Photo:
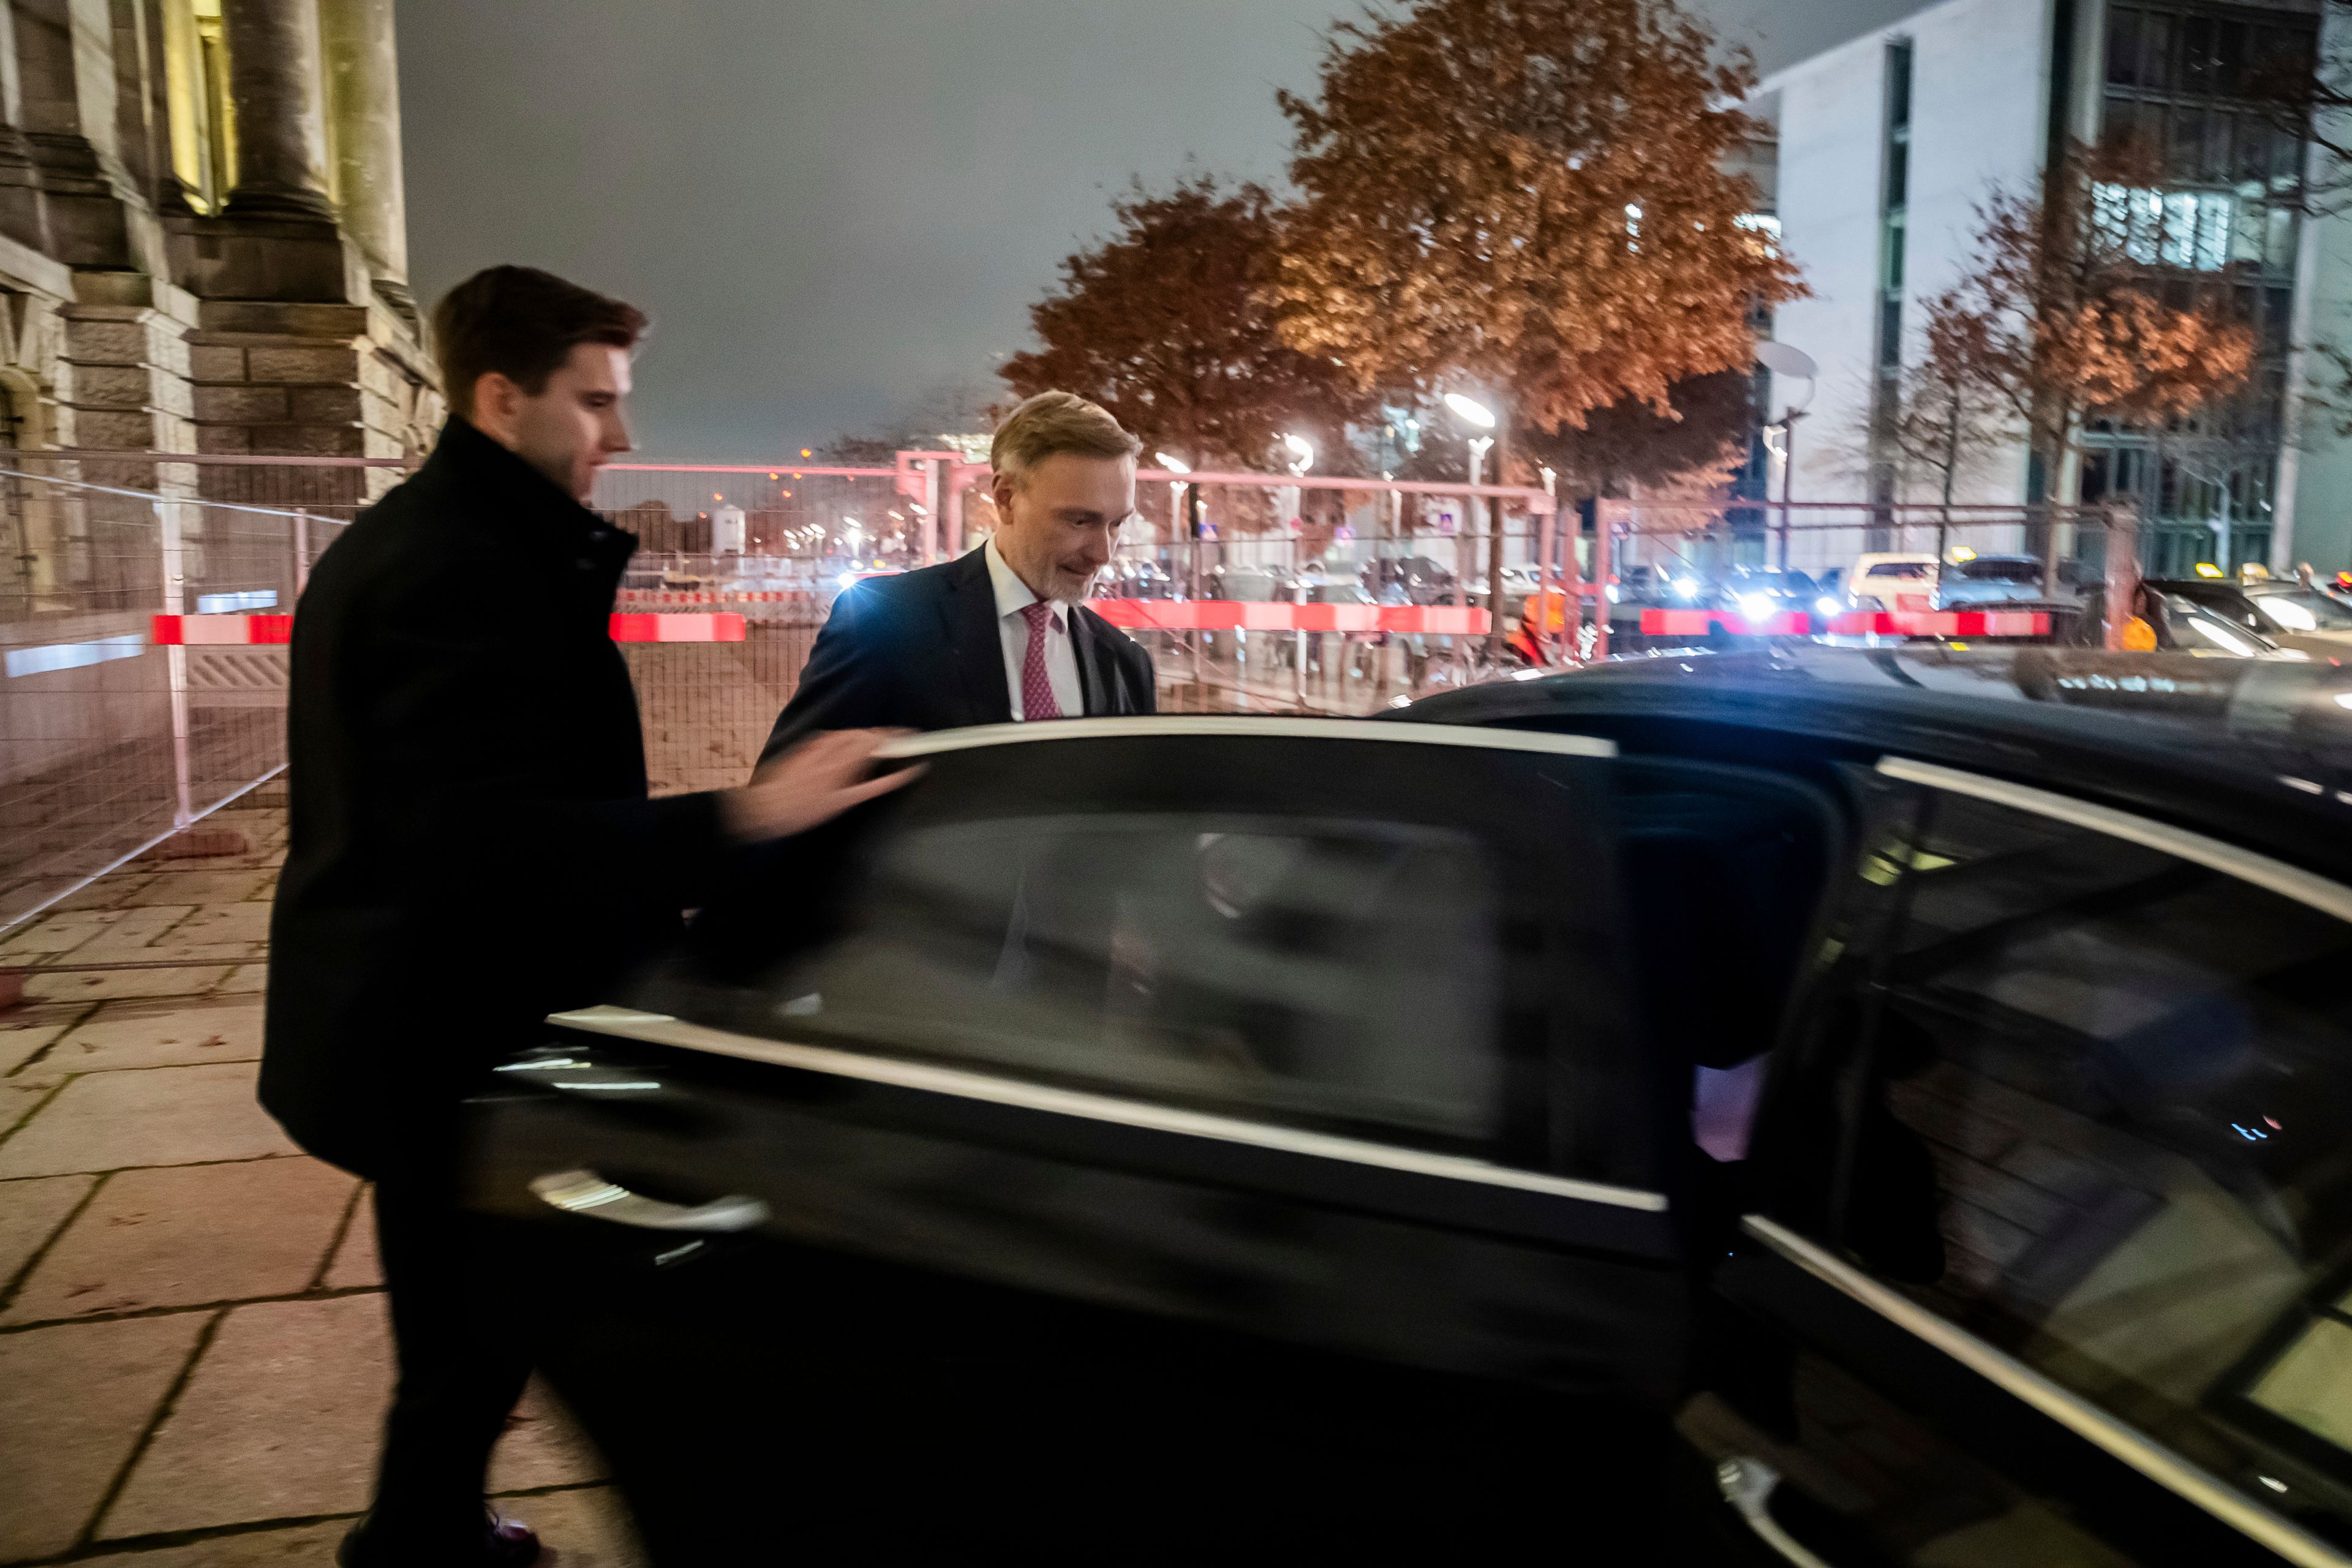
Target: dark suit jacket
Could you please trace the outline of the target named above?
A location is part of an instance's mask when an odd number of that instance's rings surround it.
[[[1012,708],[992,584],[982,549],[954,561],[893,578],[870,578],[841,595],[817,639],[798,686],[772,731],[762,760],[817,731],[891,726],[925,731],[1012,721]],[[1069,620],[1087,717],[1146,715],[1157,710],[1153,670],[1148,653],[1101,617],[1077,605]]]
[[[319,561],[295,618],[289,709],[290,839],[273,911],[260,1099],[300,1146],[365,1175],[446,1156],[458,1102],[498,1058],[532,1042],[545,1014],[601,1000],[622,968],[662,939],[719,869],[723,849],[713,795],[649,801],[633,683],[606,619],[634,540],[579,505],[535,469],[455,417],[424,468],[358,519]]]

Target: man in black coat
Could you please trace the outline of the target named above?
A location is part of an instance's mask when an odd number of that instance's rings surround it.
[[[435,336],[453,414],[429,462],[352,524],[319,561],[295,619],[289,720],[291,837],[273,912],[260,1100],[305,1150],[374,1181],[376,1224],[400,1364],[373,1510],[338,1553],[346,1565],[520,1563],[539,1553],[530,1531],[484,1510],[484,1465],[530,1368],[504,1312],[498,1259],[476,1255],[457,1201],[457,1107],[498,1060],[532,1044],[547,1013],[595,1003],[616,973],[662,939],[702,896],[735,848],[801,831],[903,780],[865,778],[878,736],[831,734],[794,752],[742,790],[649,800],[635,691],[607,622],[619,576],[635,543],[583,506],[600,464],[630,447],[623,411],[641,312],[541,272],[499,267],[459,285],[436,311]]]
[[[990,542],[955,561],[898,577],[870,579],[843,593],[819,637],[795,693],[778,719],[764,753],[772,758],[814,731],[888,726],[922,731],[1050,719],[1150,714],[1157,709],[1152,666],[1147,652],[1081,603],[1111,554],[1119,527],[1134,511],[1137,443],[1105,409],[1073,395],[1056,392],[1031,398],[995,434],[992,456],[998,528]]]

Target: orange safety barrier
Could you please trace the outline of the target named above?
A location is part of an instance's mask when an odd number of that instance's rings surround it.
[[[1201,600],[1096,599],[1087,605],[1111,624],[1126,629],[1413,634],[1446,636],[1484,636],[1490,630],[1490,615],[1481,608],[1444,605],[1334,605]]]

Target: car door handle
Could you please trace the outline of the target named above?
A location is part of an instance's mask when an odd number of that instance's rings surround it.
[[[1756,1535],[1787,1561],[1800,1568],[1830,1568],[1830,1564],[1793,1538],[1769,1512],[1769,1502],[1782,1479],[1777,1471],[1760,1460],[1744,1456],[1720,1461],[1717,1472],[1719,1488],[1725,1499],[1740,1515]]]
[[[725,1233],[751,1229],[765,1222],[771,1214],[768,1205],[756,1197],[732,1194],[694,1206],[677,1205],[632,1192],[584,1168],[540,1175],[528,1184],[532,1194],[554,1208],[636,1227],[657,1230]]]

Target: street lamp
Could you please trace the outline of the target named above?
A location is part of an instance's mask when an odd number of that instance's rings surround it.
[[[1789,567],[1792,507],[1794,433],[1816,391],[1819,366],[1811,355],[1789,344],[1769,341],[1759,343],[1755,351],[1756,360],[1778,379],[1803,380],[1807,384],[1802,402],[1789,404],[1779,425],[1782,434],[1783,488],[1780,564],[1784,573]]]
[[[1477,401],[1459,393],[1451,393],[1444,395],[1443,400],[1449,410],[1466,424],[1482,430],[1495,429],[1498,418],[1492,410]]]
[[[1302,476],[1313,467],[1317,455],[1317,448],[1312,441],[1293,432],[1283,437],[1283,444],[1291,455],[1288,469],[1295,476]]]

